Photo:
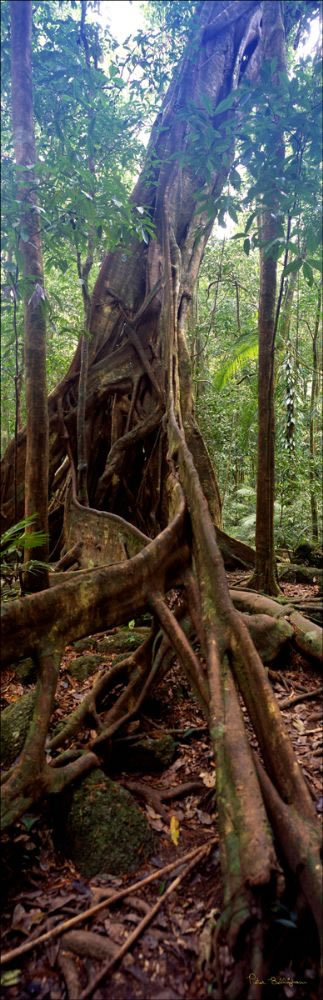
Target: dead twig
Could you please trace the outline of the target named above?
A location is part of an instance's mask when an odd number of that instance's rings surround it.
[[[217,841],[217,837],[212,837],[207,843],[196,848],[150,875],[113,894],[79,914],[74,917],[64,921],[38,937],[28,941],[16,948],[0,956],[0,965],[7,964],[19,956],[33,950],[36,946],[56,937],[85,920],[88,919],[101,910],[122,899],[153,881],[165,875],[169,872],[182,865],[187,861],[196,856],[203,850],[209,847]]]
[[[198,855],[187,865],[182,873],[177,876],[165,892],[143,918],[134,930],[128,937],[125,943],[120,947],[116,953],[101,969],[80,996],[80,1000],[88,1000],[99,985],[113,967],[122,959],[145,929],[151,922],[167,898],[174,892],[190,871],[202,858],[210,850],[210,844],[200,849]]]

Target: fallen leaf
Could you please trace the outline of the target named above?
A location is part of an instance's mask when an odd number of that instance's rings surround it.
[[[176,816],[172,815],[170,819],[170,827],[169,825],[171,839],[175,846],[178,846],[179,839],[180,833],[180,826],[178,818]]]
[[[13,912],[12,921],[12,927],[16,930],[21,930],[27,932],[26,926],[27,920],[27,914],[23,906],[19,902],[15,907]]]
[[[303,733],[305,727],[304,723],[301,719],[297,718],[296,717],[293,721],[293,725],[296,730],[300,733]]]
[[[214,771],[213,773],[205,772],[207,771],[202,771],[199,775],[202,779],[203,782],[206,787],[211,788],[215,787],[216,781],[216,777]]]
[[[208,826],[212,825],[214,821],[214,819],[205,812],[201,810],[197,809],[197,814],[198,818],[203,825]]]
[[[28,925],[31,925],[39,923],[43,918],[44,915],[42,910],[31,910],[28,915]]]
[[[1,986],[6,987],[10,987],[16,985],[19,981],[21,975],[21,971],[16,969],[12,969],[5,972],[1,973]]]

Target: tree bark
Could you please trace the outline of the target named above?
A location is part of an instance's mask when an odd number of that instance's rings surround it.
[[[32,167],[35,163],[36,157],[33,117],[31,41],[32,29],[32,0],[20,0],[19,4],[11,1],[12,75],[12,125],[16,166],[27,168],[21,171],[18,195],[21,205],[20,249],[23,260],[25,311],[24,321],[25,343],[25,379],[27,420],[26,427],[25,504],[25,516],[35,515],[35,521],[27,527],[27,533],[33,530],[48,531],[48,414],[46,372],[46,330],[43,267],[39,227],[39,216],[35,191],[36,179]],[[45,568],[34,574],[28,573],[26,583],[29,590],[43,589],[48,586],[48,575]],[[32,550],[33,558],[44,561],[48,559],[48,543]],[[25,560],[31,559],[31,551],[25,550]]]
[[[315,450],[316,424],[316,411],[318,403],[319,391],[319,351],[318,344],[321,309],[321,286],[318,291],[315,325],[312,344],[313,371],[311,389],[309,438],[310,456],[309,469],[311,516],[312,526],[312,539],[314,543],[318,543],[319,537],[318,515],[316,489]]]
[[[258,319],[259,339],[258,410],[258,455],[257,478],[256,529],[256,553],[255,570],[250,585],[263,592],[274,595],[279,593],[275,559],[274,536],[275,458],[274,368],[275,344],[278,317],[276,311],[277,261],[274,247],[267,250],[266,245],[277,238],[279,233],[278,222],[279,203],[275,187],[277,182],[274,178],[271,192],[266,192],[265,205],[258,218],[258,226],[260,241],[260,285]],[[286,69],[284,46],[285,39],[281,4],[271,0],[266,0],[263,11],[264,59],[276,59],[276,66],[272,77],[273,85],[277,87],[278,72]],[[284,157],[283,137],[279,135],[275,152],[277,163]]]

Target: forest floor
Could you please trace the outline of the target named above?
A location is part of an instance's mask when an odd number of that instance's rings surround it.
[[[117,878],[106,875],[86,879],[55,849],[45,810],[29,812],[3,839],[3,879],[4,887],[1,928],[3,953],[35,938],[100,901],[106,890],[118,891],[144,878],[217,835],[214,763],[206,726],[176,662],[170,673],[156,688],[143,716],[141,732],[171,732],[177,745],[174,762],[160,774],[122,774],[120,779],[144,782],[155,791],[195,779],[201,782],[202,792],[165,804],[162,815],[149,804],[139,803],[156,835],[155,854],[134,875]],[[200,860],[175,892],[168,898],[134,945],[92,996],[97,1000],[200,1000],[218,997],[214,972],[209,963],[213,931],[221,909],[222,893],[219,847],[215,840],[206,856]],[[302,767],[318,812],[323,813],[322,778],[322,715],[318,700],[321,678],[318,669],[294,651],[286,663],[283,655],[270,677],[279,703],[300,694],[317,691],[318,698],[281,709],[298,760]],[[67,991],[60,957],[64,948],[61,937],[56,937],[5,967],[1,979],[1,1000],[65,1000],[77,1000],[88,982],[99,970],[102,963],[91,958],[69,953],[71,980]],[[89,931],[109,940],[111,953],[118,949],[182,869],[178,868],[141,889],[112,907],[107,906],[93,917],[79,923],[78,930]],[[307,986],[282,985],[268,988],[268,997],[316,1000],[313,959],[308,955],[301,966],[297,965],[298,933],[293,915],[288,912],[282,916],[282,965],[278,973],[285,979],[302,978]],[[68,663],[78,655],[72,645],[65,652],[57,695],[56,722],[74,709],[93,682],[93,677],[81,684],[67,672]],[[2,708],[11,703],[28,690],[17,681],[13,670],[8,669],[2,677]],[[283,589],[287,598],[300,600],[316,596],[316,587],[286,584]],[[172,840],[172,817],[176,818],[179,831],[178,846]],[[230,586],[240,581],[244,574],[229,573]],[[250,742],[256,745],[250,728]],[[73,996],[73,968],[76,987]]]

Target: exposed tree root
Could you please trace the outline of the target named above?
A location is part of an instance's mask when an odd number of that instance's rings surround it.
[[[282,851],[292,872],[297,876],[309,907],[315,920],[322,949],[322,881],[317,877],[322,873],[320,840],[317,836],[317,832],[310,823],[305,823],[293,805],[288,805],[282,800],[260,762],[256,758],[256,767],[267,810]]]
[[[303,652],[319,661],[323,660],[323,632],[320,626],[297,612],[292,605],[275,601],[271,598],[249,591],[245,591],[231,590],[230,594],[235,607],[241,611],[245,611],[251,614],[263,613],[278,619],[284,618],[292,627],[295,643]]]
[[[65,952],[66,951],[61,949],[57,957],[57,963],[65,981],[68,1000],[75,1000],[76,997],[80,996],[81,989],[79,971],[75,961],[71,955]]]
[[[157,788],[153,788],[145,783],[135,781],[123,780],[122,784],[130,791],[146,801],[158,812],[167,819],[168,814],[166,809],[164,808],[163,803],[192,794],[201,793],[205,790],[205,786],[200,782],[196,780],[188,781],[174,788],[169,789]]]

